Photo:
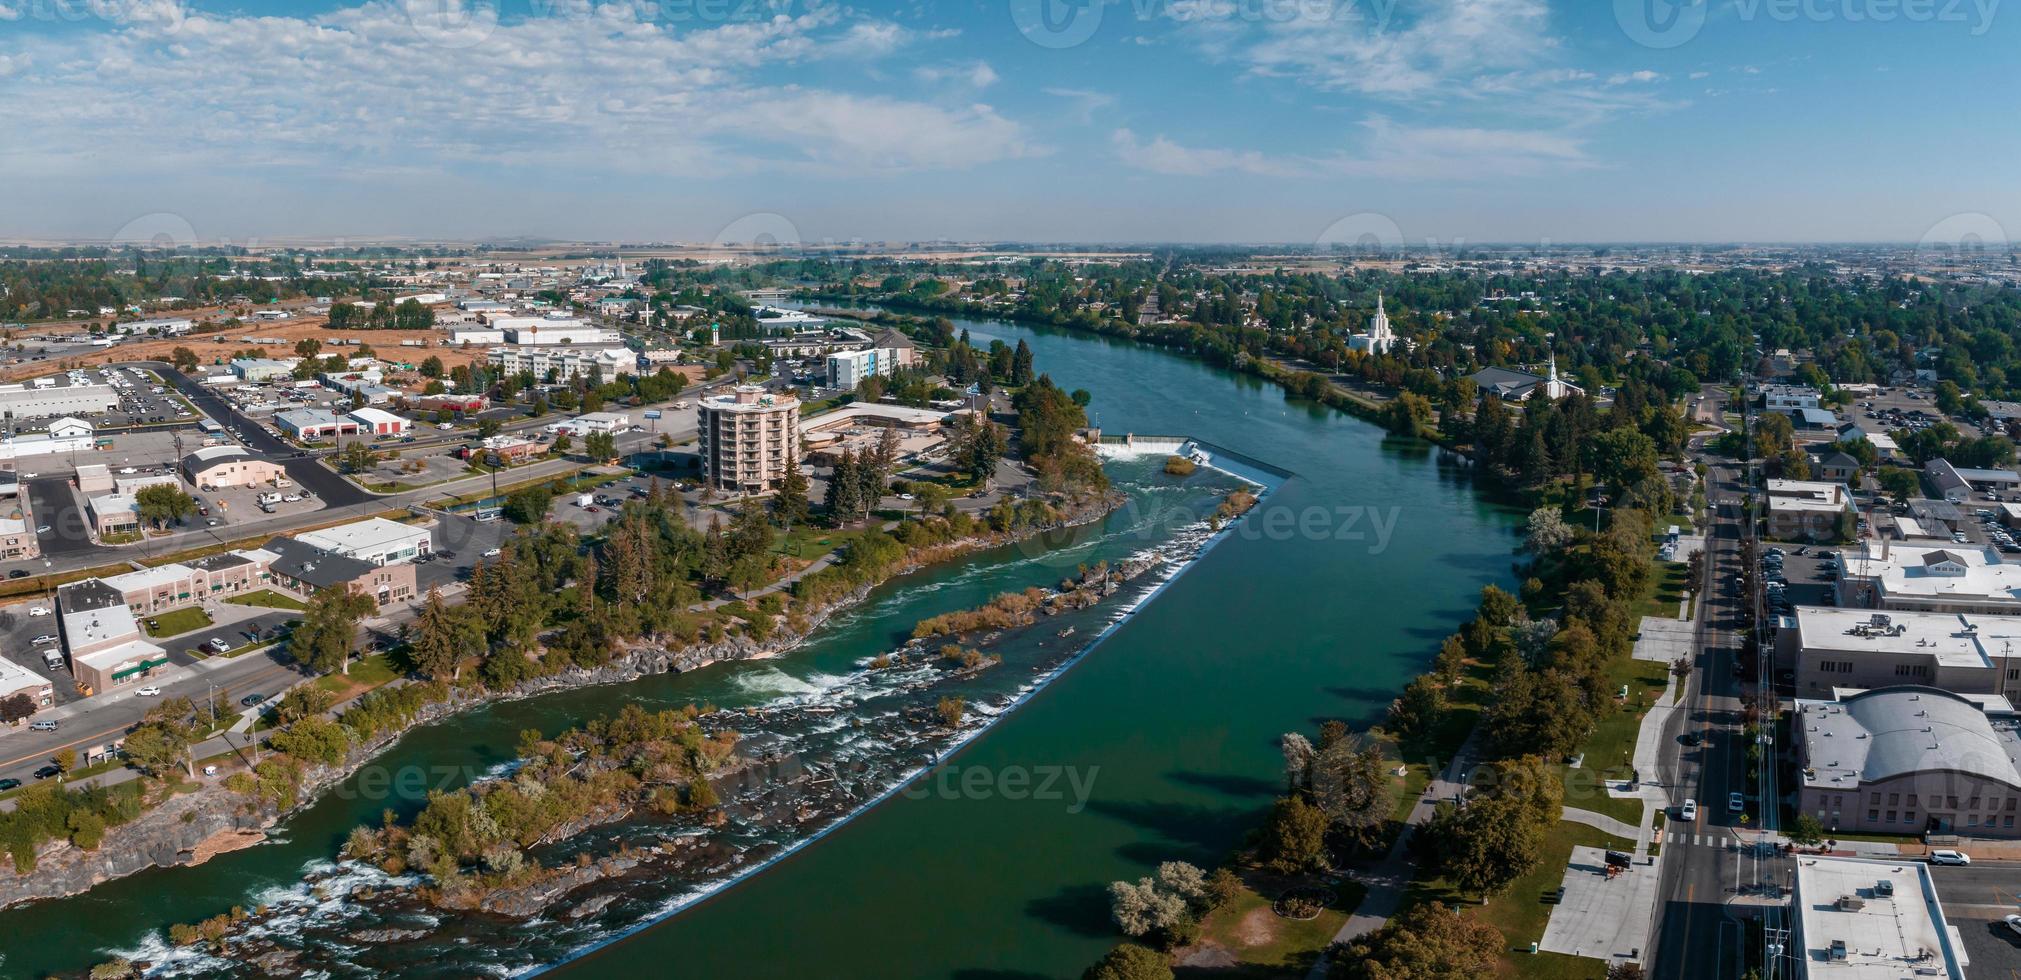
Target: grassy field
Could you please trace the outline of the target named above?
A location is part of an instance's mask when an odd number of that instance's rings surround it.
[[[213,619],[201,608],[188,607],[148,617],[144,621],[147,634],[155,638],[175,636],[212,626]]]
[[[328,674],[314,681],[317,686],[336,695],[339,704],[398,678],[398,672],[392,665],[390,655],[382,653],[354,660],[350,665],[348,673]]]
[[[1553,954],[1529,954],[1529,943],[1541,940],[1552,907],[1541,900],[1560,886],[1573,846],[1580,845],[1624,850],[1632,848],[1633,843],[1584,825],[1560,822],[1548,830],[1538,867],[1515,882],[1506,892],[1491,899],[1487,905],[1480,905],[1477,896],[1464,895],[1444,879],[1414,881],[1406,898],[1407,906],[1434,900],[1465,907],[1469,914],[1499,930],[1507,941],[1507,955],[1501,969],[1501,976],[1536,978],[1603,978],[1607,965],[1599,960]]]
[[[844,545],[865,533],[865,529],[837,530],[803,525],[776,536],[773,549],[775,553],[803,559],[812,559]]]
[[[306,604],[301,601],[269,589],[264,589],[256,592],[234,596],[225,601],[231,604],[261,608],[302,611],[306,609]]]
[[[1240,980],[1271,977],[1303,978],[1367,891],[1359,882],[1347,881],[1336,888],[1334,900],[1315,920],[1297,921],[1278,916],[1271,908],[1272,901],[1291,884],[1286,880],[1254,873],[1246,877],[1244,892],[1203,920],[1200,942],[1195,947],[1224,951],[1235,958],[1235,966],[1175,967],[1175,976]]]

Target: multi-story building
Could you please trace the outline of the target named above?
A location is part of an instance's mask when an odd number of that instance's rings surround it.
[[[1854,510],[1850,492],[1846,486],[1837,483],[1770,479],[1767,483],[1768,530],[1771,537],[1786,540],[1833,540],[1847,535]]]
[[[704,481],[719,490],[734,493],[763,493],[775,490],[791,468],[796,468],[800,463],[799,400],[791,394],[769,392],[760,386],[738,386],[732,393],[703,398],[698,405],[698,445]]]
[[[1910,976],[1941,980],[1964,980],[1963,966],[1967,958],[1954,929],[1947,922],[1928,863],[1803,856],[1795,862],[1792,929],[1789,956],[1798,980],[1892,980]]]
[[[2007,563],[2000,554],[1981,545],[1916,541],[1898,542],[1884,539],[1859,543],[1836,559],[1838,578],[1836,602],[1841,607],[1970,614],[2021,615],[2021,563]]]
[[[270,568],[274,583],[307,598],[327,588],[346,588],[373,597],[380,606],[415,597],[417,577],[415,565],[408,562],[380,565],[323,550],[305,542],[287,538],[275,538],[262,547],[275,555]]]
[[[169,666],[169,658],[165,650],[145,640],[123,593],[95,578],[63,587],[58,593],[63,637],[74,677],[83,689],[94,694],[148,679]]]
[[[1997,695],[1965,696],[1926,686],[1894,686],[1827,699],[1798,699],[1793,723],[1799,769],[1798,810],[1815,816],[1828,832],[1919,834],[1924,832],[1993,837],[2021,837],[2015,822],[2021,815],[2021,740],[2016,737],[2013,707]]]
[[[551,375],[557,380],[564,380],[599,372],[604,379],[637,372],[637,355],[627,348],[513,347],[498,347],[491,350],[488,356],[492,366],[509,373],[530,373],[538,380],[545,380]]]
[[[1792,671],[1798,697],[1829,698],[1835,689],[1871,689],[1904,684],[1928,685],[1959,694],[1994,694],[2021,701],[2021,618],[1973,614],[1855,610],[1821,606],[1798,606],[1793,613],[1795,627],[1777,631],[1775,656],[1778,670]]]
[[[1766,410],[1788,414],[1793,414],[1805,409],[1817,409],[1821,407],[1820,394],[1815,388],[1799,385],[1767,385],[1762,388],[1763,406]]]

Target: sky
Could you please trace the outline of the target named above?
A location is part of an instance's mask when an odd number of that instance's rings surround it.
[[[955,241],[1467,244],[1674,241],[2003,241],[2021,225],[2021,0],[1814,0],[1181,0],[915,0],[847,5],[814,0],[0,0],[0,239],[256,244],[262,240],[481,239],[702,242]]]

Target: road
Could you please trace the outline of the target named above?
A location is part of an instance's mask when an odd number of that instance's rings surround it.
[[[1957,929],[1971,962],[1969,976],[1980,979],[2015,980],[2021,977],[2021,935],[2008,927],[2004,920],[2007,915],[2021,914],[2021,863],[1979,860],[1967,867],[1932,867],[1931,871],[1946,918]]]
[[[1744,920],[1760,912],[1756,903],[1768,901],[1762,882],[1787,881],[1787,861],[1779,858],[1757,859],[1752,848],[1739,846],[1757,835],[1761,808],[1775,803],[1758,799],[1747,779],[1743,700],[1763,675],[1759,664],[1741,662],[1747,618],[1745,605],[1754,599],[1739,588],[1740,546],[1746,523],[1742,467],[1707,459],[1706,492],[1712,520],[1706,536],[1704,571],[1696,622],[1696,663],[1681,699],[1687,709],[1673,713],[1664,733],[1667,750],[1656,775],[1676,805],[1688,798],[1698,803],[1696,820],[1682,822],[1674,805],[1665,832],[1649,971],[1653,977],[1686,980],[1738,978],[1745,971]],[[1708,385],[1695,409],[1701,419],[1722,418],[1724,392]],[[1747,823],[1727,807],[1731,792],[1745,793]],[[1715,433],[1708,431],[1693,439],[1695,453]]]

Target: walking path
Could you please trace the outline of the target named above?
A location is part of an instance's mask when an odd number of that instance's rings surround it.
[[[1457,798],[1466,789],[1461,777],[1472,770],[1474,737],[1470,735],[1446,768],[1427,786],[1413,807],[1390,850],[1381,863],[1369,870],[1353,875],[1368,888],[1356,910],[1335,934],[1332,943],[1344,943],[1359,938],[1380,928],[1398,909],[1416,871],[1415,863],[1408,856],[1409,842],[1416,829],[1430,819],[1438,801]],[[1308,980],[1323,980],[1330,960],[1321,955],[1308,975]]]

